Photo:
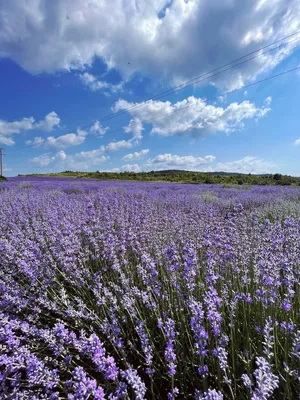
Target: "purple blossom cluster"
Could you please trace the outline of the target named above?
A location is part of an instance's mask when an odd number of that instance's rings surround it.
[[[225,188],[215,185],[183,185],[162,183],[107,182],[72,179],[14,178],[0,185],[0,398],[16,400],[30,399],[69,400],[108,399],[245,399],[300,398],[300,189],[295,187],[277,187]]]

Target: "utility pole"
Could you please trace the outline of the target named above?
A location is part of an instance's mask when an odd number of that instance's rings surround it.
[[[5,149],[1,148],[0,149],[0,176],[4,175],[3,174],[3,150]]]

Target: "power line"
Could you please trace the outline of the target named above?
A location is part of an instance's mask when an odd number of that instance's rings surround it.
[[[250,58],[228,68],[222,71],[219,70],[223,68],[227,67],[241,60],[254,54],[258,53],[267,48],[273,46],[273,45],[296,35],[300,33],[300,31],[298,31],[293,34],[284,37],[258,49],[234,60],[219,67],[202,74],[194,78],[183,83],[158,94],[148,98],[141,103],[143,104],[152,100],[157,100],[177,92],[200,82],[218,75],[231,69],[236,67],[270,52],[278,49],[285,46],[291,42],[299,40],[299,37],[295,39],[289,41],[267,51]],[[130,110],[135,108],[140,107],[140,104],[131,106],[119,112],[109,114],[100,119],[99,118],[99,122],[103,122],[123,114]],[[215,74],[218,71],[220,72]]]
[[[168,90],[160,93],[149,98],[140,103],[134,105],[124,109],[116,113],[110,114],[100,119],[99,122],[106,121],[113,118],[117,117],[133,109],[140,107],[151,100],[158,99],[162,98],[208,79],[219,75],[231,69],[241,65],[254,59],[285,46],[290,43],[299,40],[300,37],[295,38],[280,45],[257,55],[242,61],[238,63],[220,71],[219,70],[239,61],[254,54],[258,53],[267,48],[286,39],[293,37],[300,33],[300,30],[290,35],[286,36],[271,43],[256,50],[219,67],[183,83]],[[87,129],[91,127],[95,122],[81,126],[81,129]],[[18,151],[24,149],[29,147],[25,146],[12,151]],[[111,133],[123,130],[120,128],[109,132]],[[55,138],[62,136],[63,135],[52,136]],[[216,97],[217,98],[225,96],[224,94]],[[244,86],[245,88],[249,86]]]
[[[137,104],[131,105],[131,106],[117,112],[109,114],[97,120],[101,123],[112,119],[122,115],[131,110],[136,109],[140,107],[146,103],[152,100],[158,100],[162,98],[178,92],[199,83],[212,78],[255,59],[271,52],[279,49],[293,42],[298,41],[300,37],[297,37],[268,50],[261,53],[261,51],[274,45],[285,40],[300,34],[300,30],[292,34],[286,36],[260,48],[234,60],[214,69],[204,73],[196,77],[181,84],[171,88],[166,91],[157,94]],[[80,128],[84,130],[92,127],[95,122],[80,126]],[[76,127],[73,129],[69,129],[68,132],[76,129]],[[246,61],[242,59],[247,58]],[[58,135],[57,137],[62,135]]]
[[[283,72],[282,72],[252,83],[250,84],[245,85],[239,88],[231,90],[216,96],[206,99],[206,103],[207,103],[225,96],[256,85],[286,74],[300,70],[300,66],[297,67]],[[195,106],[195,104],[192,104],[185,106],[172,111],[172,112],[167,113],[142,121],[140,121],[144,124],[160,118],[186,109]],[[112,133],[122,130],[123,130],[123,127],[109,132]]]
[[[242,87],[228,91],[216,96],[206,99],[206,103],[213,101],[228,95],[248,88],[259,84],[268,81],[295,71],[300,70],[300,66],[293,68],[282,72],[262,79],[246,85],[243,85]],[[169,115],[173,114],[180,111],[185,110],[194,106],[196,105],[194,104],[189,104],[189,105],[170,111],[172,112],[161,114],[155,117],[141,121],[144,124],[148,123],[152,121],[163,117]],[[116,132],[123,131],[123,126],[114,130],[110,131],[110,133],[114,133]],[[28,147],[27,146],[23,148],[13,149],[12,152],[21,150]],[[84,143],[85,143],[92,138],[87,138]]]
[[[300,37],[293,39],[278,46],[260,54],[256,56],[250,58],[223,70],[211,75],[207,77],[202,78],[192,83],[186,85],[182,88],[177,89],[172,92],[172,94],[177,92],[181,90],[194,85],[208,79],[219,75],[231,69],[241,65],[261,56],[285,46],[290,43],[296,41],[298,41]],[[159,99],[166,96],[164,95],[165,96],[161,96],[157,99]]]

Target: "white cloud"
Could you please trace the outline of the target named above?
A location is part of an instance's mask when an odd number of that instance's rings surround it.
[[[142,133],[144,129],[141,121],[137,118],[131,120],[128,126],[123,127],[123,128],[126,133],[131,133],[133,137],[131,139],[127,140],[113,141],[109,143],[108,144],[105,148],[106,151],[118,151],[122,149],[128,149],[136,146],[140,144],[141,139],[143,138]]]
[[[123,86],[123,82],[120,83],[115,85],[108,82],[99,80],[93,75],[87,72],[86,72],[80,75],[80,81],[92,91],[97,91],[102,90],[107,96],[110,92],[115,93],[119,91],[122,90]]]
[[[108,157],[103,155],[104,149],[102,145],[99,149],[89,151],[85,151],[77,153],[74,155],[69,157],[67,161],[69,168],[79,170],[86,170],[93,167],[97,167],[110,159],[109,155]]]
[[[103,153],[104,151],[103,146],[99,149],[90,151],[80,152],[73,155],[68,155],[62,150],[58,152],[53,156],[49,153],[45,153],[37,157],[35,157],[30,161],[34,164],[42,168],[48,167],[50,165],[55,168],[65,169],[66,168],[77,170],[86,170],[93,167],[97,167],[105,162],[109,160],[110,156],[104,156]]]
[[[7,137],[3,135],[0,134],[0,144],[2,144],[7,146],[11,146],[15,144],[15,141],[9,137]]]
[[[120,172],[120,168],[112,168],[107,170],[105,171],[107,172]]]
[[[300,145],[300,138],[298,139],[293,143],[296,145]]]
[[[218,163],[216,166],[217,171],[231,172],[250,173],[257,174],[272,173],[276,167],[276,164],[260,159],[256,157],[247,156],[242,159],[230,162]]]
[[[44,142],[46,140],[41,137],[35,137],[34,140],[29,140],[25,141],[26,146],[27,145],[31,145],[35,147],[37,147],[44,143]]]
[[[111,142],[105,147],[107,151],[117,151],[123,149],[132,148],[135,144],[136,143],[132,141],[132,139],[127,141],[125,140],[118,141],[114,142]]]
[[[48,153],[43,154],[39,156],[35,157],[31,160],[32,163],[37,165],[40,167],[46,167],[50,165],[51,164],[62,162],[66,160],[67,158],[67,156],[64,151],[59,151],[53,156],[52,156]]]
[[[91,0],[63,0],[57,1],[35,0],[10,0],[1,3],[0,18],[1,33],[0,40],[0,56],[10,58],[32,73],[49,72],[60,70],[80,69],[92,63],[95,57],[99,57],[107,64],[108,68],[117,68],[125,78],[137,71],[161,78],[162,76],[179,81],[193,77],[239,57],[300,29],[300,5],[298,0],[279,0],[273,1],[251,0],[218,0],[203,3],[197,0],[138,0],[113,0],[109,1]],[[252,80],[259,73],[273,68],[294,50],[297,43],[293,42],[284,48],[271,52],[220,76],[214,83],[224,86],[240,85],[246,80]]]
[[[106,132],[107,132],[109,128],[107,127],[104,128],[99,121],[96,121],[93,125],[90,130],[91,133],[98,134],[100,136],[104,136]]]
[[[51,157],[48,153],[46,153],[39,156],[35,157],[31,160],[32,163],[37,165],[40,167],[46,167],[53,162],[54,162],[55,158],[55,156]]]
[[[202,157],[198,157],[190,155],[186,156],[180,156],[167,153],[165,154],[161,154],[152,159],[148,159],[145,164],[148,169],[152,169],[156,170],[159,169],[173,169],[196,170],[200,170],[198,168],[211,163],[215,160],[215,156],[209,155]]]
[[[118,170],[125,172],[123,171],[132,172],[140,172],[140,170],[141,170],[139,165],[137,164],[125,164],[127,165],[122,165],[120,169]]]
[[[134,138],[138,139],[142,139],[142,131],[144,130],[143,125],[140,119],[139,118],[135,118],[130,121],[128,126],[123,128],[126,133],[132,133]],[[117,110],[117,105],[116,105],[115,109]],[[119,102],[116,103],[118,104]]]
[[[54,111],[46,115],[45,119],[41,121],[35,125],[35,129],[37,129],[48,132],[51,132],[55,126],[58,126],[60,122],[60,119],[57,114]]]
[[[141,159],[142,158],[149,153],[149,149],[144,149],[139,152],[136,152],[125,155],[122,159],[125,161],[129,161]]]
[[[60,119],[57,114],[53,111],[46,115],[44,120],[38,121],[40,122],[35,122],[35,119],[33,117],[25,118],[21,119],[23,120],[10,122],[4,120],[0,120],[0,143],[7,145],[14,145],[15,143],[12,137],[13,135],[18,134],[22,132],[33,130],[40,130],[49,132],[53,130],[60,123]]]
[[[264,104],[265,104],[266,107],[269,107],[270,106],[272,101],[272,97],[270,96],[268,96],[265,100]]]
[[[66,148],[72,146],[76,146],[81,144],[85,141],[87,133],[84,131],[80,131],[75,134],[76,133],[70,133],[57,137],[48,137],[45,141],[45,146],[47,147],[62,148]]]
[[[33,141],[27,141],[24,143],[28,144],[32,144],[35,147],[44,146],[42,147],[49,148],[58,148],[63,149],[68,147],[80,145],[81,144],[86,140],[87,132],[78,128],[76,133],[70,133],[56,137],[52,136],[50,136],[44,139],[40,137],[35,137]]]
[[[63,150],[59,151],[56,155],[56,158],[61,161],[62,161],[66,160],[67,156],[65,152]]]
[[[25,131],[32,130],[34,126],[35,121],[33,117],[28,117],[30,118],[23,118],[23,119],[19,121],[9,122],[2,120],[0,120],[0,134],[3,135],[7,135],[18,134],[22,131]]]
[[[271,97],[267,98],[264,105],[260,108],[255,106],[255,104],[247,100],[240,103],[231,103],[226,108],[220,107],[206,103],[203,99],[191,96],[186,99],[173,104],[169,101],[155,101],[151,100],[147,102],[137,103],[130,103],[122,99],[118,100],[113,109],[116,112],[126,109],[131,108],[128,112],[140,122],[150,120],[152,127],[151,133],[166,136],[188,133],[194,131],[202,134],[213,133],[219,131],[223,131],[229,133],[244,127],[244,121],[248,119],[258,119],[264,116],[271,110],[269,106],[271,101]]]
[[[57,137],[51,136],[44,139],[41,137],[36,137],[32,140],[29,140],[25,142],[27,145],[31,145],[34,147],[42,147],[46,149],[50,149],[54,148],[59,149],[65,149],[69,147],[76,146],[80,145],[85,142],[88,132],[78,128],[76,133],[69,133]],[[136,136],[138,137],[134,136],[128,140],[112,141],[105,146],[100,147],[102,153],[105,152],[115,152],[124,149],[129,149],[137,146],[140,142],[141,135]],[[92,126],[91,132],[99,132],[103,129],[106,131],[108,128],[102,128],[100,124],[97,123],[98,121]]]
[[[41,145],[44,141],[45,140],[41,137],[35,137],[33,141],[33,145],[36,146],[37,146]]]

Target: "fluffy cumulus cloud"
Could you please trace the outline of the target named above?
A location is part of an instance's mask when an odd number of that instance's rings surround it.
[[[27,140],[24,144],[31,145],[34,147],[43,147],[47,149],[55,148],[59,149],[63,149],[74,146],[78,146],[85,142],[88,135],[88,132],[79,128],[78,128],[75,133],[68,133],[63,135],[57,136],[49,136],[45,138],[40,137],[36,137],[32,140]],[[121,149],[122,148],[131,148],[135,144],[130,141],[126,141],[124,140],[120,142],[113,142],[108,144],[108,150],[112,151]],[[91,128],[90,132],[101,137],[105,135],[105,134],[109,128],[107,127],[104,128],[99,121],[96,121]]]
[[[52,156],[48,153],[43,154],[39,156],[35,157],[30,161],[34,164],[35,164],[40,167],[47,167],[51,164],[53,164],[57,162],[61,162],[66,160],[67,156],[64,151],[59,151],[53,156]]]
[[[141,169],[140,165],[136,164],[125,164],[118,168],[113,168],[108,172],[134,172],[136,173],[141,172],[142,169]]]
[[[57,137],[48,137],[45,142],[45,146],[47,147],[62,148],[66,148],[72,146],[76,146],[81,144],[85,141],[87,134],[87,132],[83,130],[77,129],[77,133],[70,133]]]
[[[80,78],[83,84],[88,87],[91,91],[103,91],[105,95],[109,95],[111,93],[115,93],[123,89],[123,82],[120,83],[115,85],[108,82],[99,80],[93,75],[87,72],[86,72],[82,74],[81,73]]]
[[[120,141],[115,141],[108,143],[108,145],[104,148],[108,151],[118,151],[122,149],[126,149],[131,148],[134,146],[134,142],[131,140],[125,141],[127,140],[122,140]]]
[[[69,133],[59,136],[49,136],[45,138],[40,137],[36,137],[32,140],[27,140],[25,144],[35,147],[42,147],[46,149],[65,149],[69,147],[78,146],[85,142],[88,135],[87,131],[78,128],[76,133]],[[102,145],[99,149],[88,152],[77,153],[83,157],[85,156],[90,158],[95,155],[97,162],[97,154],[100,154],[119,151],[123,149],[130,149],[140,144],[142,136],[140,132],[141,128],[138,131],[133,128],[123,127],[126,132],[132,133],[132,138],[128,140],[112,141],[105,146]],[[103,128],[98,120],[91,129],[90,132],[98,134],[103,137],[108,128]],[[140,158],[147,154],[149,150],[143,150],[139,153],[134,153],[131,158],[128,159]],[[45,157],[49,157],[47,152]]]
[[[78,128],[76,133],[68,133],[64,135],[58,136],[59,137],[50,136],[44,139],[41,137],[35,137],[33,141],[26,141],[25,143],[29,145],[36,147],[42,146],[46,148],[55,148],[64,149],[68,147],[77,146],[81,144],[86,140],[87,132]]]
[[[222,163],[218,163],[216,166],[217,171],[231,172],[250,173],[256,174],[273,173],[276,168],[276,164],[263,160],[265,159],[260,159],[256,157],[247,156],[241,159],[235,161]]]
[[[13,135],[19,134],[22,132],[33,130],[39,130],[43,131],[48,132],[52,131],[55,127],[59,125],[60,119],[57,114],[53,111],[46,115],[44,119],[38,122],[37,123],[33,117],[23,118],[22,120],[10,122],[0,119],[0,144],[2,144],[10,146],[15,144],[13,137]]]
[[[169,79],[181,81],[200,74],[266,45],[278,39],[293,33],[300,29],[300,4],[298,0],[278,0],[274,1],[256,0],[219,0],[207,2],[196,0],[126,0],[113,0],[109,1],[95,0],[62,0],[58,1],[38,0],[10,0],[1,2],[0,17],[0,56],[9,57],[31,73],[50,72],[61,70],[82,69],[92,64],[95,57],[100,57],[109,68],[117,68],[125,78],[138,71],[146,75],[161,77],[163,73]],[[292,42],[283,48],[273,51],[216,78],[213,83],[224,86],[236,86],[253,79],[260,73],[273,68],[294,50],[299,42]],[[105,83],[85,75],[82,79],[94,90],[102,89]]]
[[[137,164],[125,164],[120,167],[119,171],[124,172],[124,171],[131,172],[140,172],[141,170],[140,166]]]
[[[143,150],[125,155],[122,159],[127,162],[127,161],[138,160],[144,157],[149,153],[149,149],[143,149]]]
[[[35,129],[38,129],[47,132],[51,132],[55,126],[58,126],[60,122],[60,119],[57,114],[54,111],[46,115],[45,119],[41,121],[35,125]]]
[[[69,159],[67,160],[69,168],[77,170],[86,170],[90,168],[94,168],[95,169],[110,159],[110,157],[108,156],[103,155],[103,149],[102,147],[99,149],[88,151],[79,152],[72,156],[69,156]]]
[[[151,169],[155,170],[170,169],[198,170],[208,170],[208,168],[204,168],[202,167],[215,161],[215,156],[209,155],[202,157],[198,157],[190,155],[186,156],[181,156],[167,153],[165,154],[160,154],[154,158],[146,160],[145,166],[148,170]]]
[[[300,138],[298,139],[294,142],[295,145],[299,145],[300,147]]]
[[[42,154],[42,155],[35,157],[31,160],[32,163],[38,165],[40,167],[47,167],[54,159],[55,161],[55,157],[56,156],[52,157],[48,154]]]
[[[134,147],[140,144],[142,137],[143,139],[142,132],[144,129],[142,124],[140,120],[136,118],[130,121],[129,125],[123,128],[126,133],[128,133],[132,134],[132,138],[128,140],[113,141],[109,143],[104,147],[105,151],[112,152],[118,151],[124,149],[129,149]]]
[[[95,168],[106,161],[110,159],[110,157],[107,153],[119,151],[125,149],[129,149],[139,144],[142,137],[140,133],[138,134],[133,130],[130,129],[127,131],[132,133],[132,138],[128,140],[112,141],[106,145],[90,151],[84,151],[71,155],[67,155],[63,150],[69,147],[77,146],[83,143],[86,139],[88,132],[78,128],[76,133],[70,133],[56,137],[50,136],[44,139],[41,137],[36,137],[32,140],[25,141],[25,143],[34,147],[42,147],[46,149],[60,149],[60,151],[54,155],[52,155],[48,152],[36,157],[31,160],[32,163],[42,167],[53,166],[63,168],[67,168],[79,170],[86,170],[90,168]],[[146,149],[128,155],[123,158],[124,161],[136,160],[142,158],[150,151]],[[133,170],[137,172],[137,164],[126,164],[123,170],[122,167],[116,170],[125,171]],[[103,129],[97,121],[94,126],[97,133],[99,129]]]
[[[68,155],[62,150],[53,155],[49,153],[45,153],[32,159],[31,162],[37,166],[42,168],[49,167],[57,169],[67,169],[65,168],[76,170],[86,170],[90,168],[96,168],[105,162],[109,160],[110,156],[103,156],[103,148],[94,150],[76,153],[72,155]]]
[[[93,125],[90,130],[91,133],[101,136],[101,137],[105,135],[109,128],[107,127],[104,128],[99,121],[96,121]]]
[[[118,100],[113,108],[115,112],[122,110],[127,110],[136,120],[151,123],[152,127],[151,133],[165,136],[169,136],[179,134],[184,134],[193,131],[197,132],[201,134],[212,133],[219,131],[223,131],[229,133],[243,128],[245,120],[250,119],[259,119],[266,115],[270,110],[271,97],[268,97],[262,107],[256,107],[255,104],[247,100],[240,103],[233,102],[226,107],[216,106],[208,103],[202,99],[191,96],[186,99],[177,102],[173,104],[169,101],[155,101],[151,100],[147,102],[137,103],[130,103],[122,99]]]
[[[127,133],[131,133],[135,139],[140,140],[138,139],[142,139],[142,132],[144,129],[143,125],[140,119],[139,118],[135,118],[130,121],[128,126],[124,127],[124,131]],[[117,111],[121,109],[121,108],[118,109],[117,103],[114,109]]]
[[[34,147],[38,147],[44,143],[44,141],[46,140],[41,137],[36,137],[32,140],[29,140],[25,141],[25,144],[28,145],[32,145]]]

